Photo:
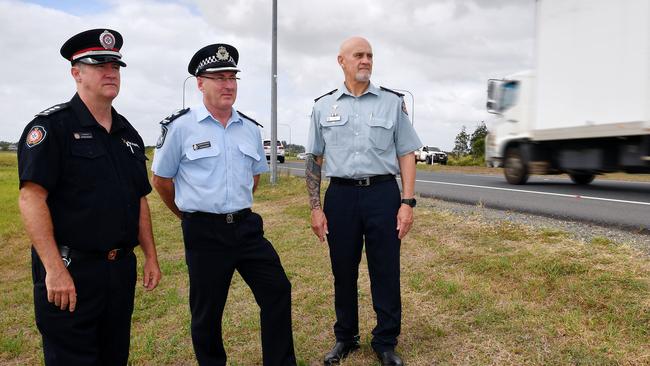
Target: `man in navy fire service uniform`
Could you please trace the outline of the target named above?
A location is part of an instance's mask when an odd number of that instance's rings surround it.
[[[344,85],[316,99],[312,114],[307,150],[306,175],[307,186],[310,197],[312,230],[322,242],[327,235],[334,278],[336,322],[334,326],[336,345],[324,358],[325,365],[335,364],[359,347],[357,287],[358,269],[364,244],[366,249],[373,305],[377,318],[377,324],[373,331],[372,347],[383,365],[403,365],[395,351],[401,323],[400,276],[400,243],[411,227],[413,220],[415,168],[414,151],[422,145],[409,120],[402,95],[386,88],[378,88],[370,82],[373,62],[372,48],[366,39],[353,37],[342,43],[338,57],[345,78]],[[323,209],[320,200],[321,167],[324,159],[330,184],[325,194]],[[395,177],[399,172],[402,183],[401,197]]]
[[[213,44],[202,48],[191,59],[188,68],[190,74],[196,76],[198,88],[202,93],[203,103],[196,108],[181,110],[162,121],[162,131],[153,162],[153,185],[169,209],[181,219],[190,284],[191,333],[195,354],[200,365],[226,365],[226,353],[223,346],[221,320],[233,273],[236,269],[250,287],[261,310],[261,333],[264,365],[296,365],[291,325],[291,287],[277,254],[270,242],[264,238],[262,217],[251,211],[253,195],[258,183],[260,174],[268,171],[258,123],[232,108],[237,95],[238,50],[226,44]]]
[[[126,66],[119,51],[123,42],[120,33],[107,29],[92,29],[73,36],[61,48],[61,55],[72,63],[71,72],[78,91],[69,102],[57,105],[40,113],[27,125],[21,138],[18,153],[18,164],[20,183],[20,209],[27,233],[32,243],[32,267],[36,324],[42,335],[45,365],[126,365],[128,361],[131,317],[133,309],[136,275],[136,259],[133,248],[139,244],[144,252],[144,285],[147,290],[155,289],[161,277],[152,232],[150,214],[146,196],[151,190],[147,175],[143,141],[131,124],[112,108],[112,101],[118,96],[120,85],[120,67]]]

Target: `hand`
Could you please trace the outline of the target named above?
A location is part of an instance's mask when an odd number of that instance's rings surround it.
[[[413,215],[413,208],[406,204],[402,204],[398,212],[397,217],[397,223],[398,237],[400,240],[405,237],[410,230],[412,226],[414,220]]]
[[[68,270],[62,266],[62,268],[51,272],[46,272],[45,280],[48,302],[53,303],[62,310],[66,310],[66,308],[71,312],[75,311],[77,299],[76,289],[72,278]]]
[[[325,214],[321,208],[311,209],[311,227],[314,234],[318,237],[321,242],[324,242],[326,234],[328,234],[327,220]]]
[[[162,275],[156,258],[151,259],[145,259],[143,271],[143,285],[147,291],[153,290],[159,283],[161,279]]]

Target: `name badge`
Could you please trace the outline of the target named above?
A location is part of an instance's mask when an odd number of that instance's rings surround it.
[[[199,143],[192,145],[194,151],[198,150],[211,147],[211,145],[210,141],[206,141],[204,142]]]
[[[326,121],[329,122],[336,122],[341,120],[341,116],[337,115],[335,116],[331,116],[327,117]]]
[[[78,140],[81,139],[92,139],[93,137],[93,136],[92,132],[74,132],[73,135],[74,138]]]

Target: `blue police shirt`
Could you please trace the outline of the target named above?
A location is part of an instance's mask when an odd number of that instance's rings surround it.
[[[350,93],[344,84],[332,94],[326,95],[317,100],[313,108],[306,152],[319,156],[325,156],[325,175],[330,177],[353,178],[362,178],[375,175],[390,174],[397,175],[399,171],[398,156],[403,156],[417,150],[422,144],[410,122],[403,103],[403,98],[392,92],[380,89],[370,83],[368,89],[361,95],[357,97]]]
[[[252,192],[254,176],[268,171],[259,128],[254,122],[246,121],[234,108],[225,128],[220,122],[213,118],[205,106],[201,105],[180,116],[167,126],[168,131],[162,145],[156,149],[152,166],[153,173],[164,178],[174,178],[175,202],[181,212],[193,212],[228,213],[251,207],[253,202]]]

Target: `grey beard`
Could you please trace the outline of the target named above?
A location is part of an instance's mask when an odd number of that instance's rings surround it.
[[[360,73],[356,73],[355,78],[356,81],[359,82],[368,82],[370,79],[371,74],[369,73],[364,73],[358,72]]]

